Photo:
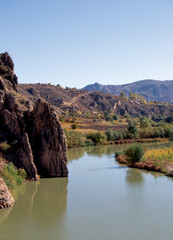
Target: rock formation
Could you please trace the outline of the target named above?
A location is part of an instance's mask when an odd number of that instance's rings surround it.
[[[0,180],[0,209],[7,208],[12,206],[14,202],[14,200],[5,183],[3,179],[1,177]]]
[[[14,72],[14,65],[12,60],[8,53],[0,54],[0,142],[6,142],[11,146],[6,155],[6,158],[14,163],[16,167],[24,168],[31,179],[37,180],[37,173],[43,177],[66,177],[68,174],[67,165],[67,151],[65,135],[60,125],[57,115],[48,104],[39,100],[35,104],[35,105],[23,96],[17,91],[17,78]]]

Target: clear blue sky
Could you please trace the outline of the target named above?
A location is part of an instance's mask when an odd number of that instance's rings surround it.
[[[1,28],[0,41],[0,52],[9,52],[13,59],[15,64],[15,71],[19,79],[19,83],[46,83],[59,84],[65,86],[81,88],[88,84],[96,82],[103,84],[121,84],[147,78],[164,80],[165,79],[173,79],[173,0],[0,0],[0,24]]]

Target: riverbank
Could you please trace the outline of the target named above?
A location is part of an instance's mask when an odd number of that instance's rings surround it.
[[[123,153],[116,157],[116,161],[120,163],[120,164],[124,164],[131,168],[136,168],[145,170],[150,171],[160,172],[168,176],[169,176],[173,177],[173,149],[171,148],[164,148],[166,149],[160,148],[162,149],[151,150],[147,150],[141,160],[136,162],[129,162],[127,156],[123,155]]]

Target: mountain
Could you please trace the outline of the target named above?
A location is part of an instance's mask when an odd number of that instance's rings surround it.
[[[111,94],[119,96],[120,92],[121,91],[125,92],[128,97],[130,91],[142,94],[147,101],[157,101],[162,102],[173,103],[173,80],[165,80],[165,81],[146,79],[148,80],[143,80],[134,82],[132,83],[120,85],[102,85],[98,83],[91,84],[86,86],[87,87],[82,88],[82,90],[86,90],[90,92],[93,91],[97,91],[107,93],[111,93]]]
[[[56,86],[48,84],[19,84],[18,89],[19,93],[34,103],[39,99],[46,102],[53,107],[55,111],[59,114],[66,114],[66,111],[72,114],[76,115],[79,110],[84,117],[89,111],[93,115],[99,113],[103,115],[105,111],[114,112],[115,114],[122,115],[128,114],[134,116],[146,116],[151,117],[154,115],[167,115],[173,112],[173,104],[164,104],[158,103],[146,104],[142,104],[136,101],[128,99],[123,100],[117,96],[114,95],[96,91],[92,92],[89,92],[85,90],[78,90],[74,88],[64,88],[58,85]]]

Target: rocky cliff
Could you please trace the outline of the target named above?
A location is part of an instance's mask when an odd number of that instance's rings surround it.
[[[3,179],[1,177],[0,180],[0,209],[7,208],[7,207],[11,207],[13,205],[14,201],[14,200],[5,183]]]
[[[67,165],[67,151],[65,135],[60,125],[57,115],[48,105],[48,104],[38,99],[34,104],[17,91],[17,78],[14,72],[14,65],[12,60],[8,53],[5,53],[0,55],[0,142],[7,142],[10,146],[10,148],[5,156],[8,160],[13,162],[17,167],[24,168],[30,179],[37,180],[38,174],[44,177],[66,177],[68,174]]]

